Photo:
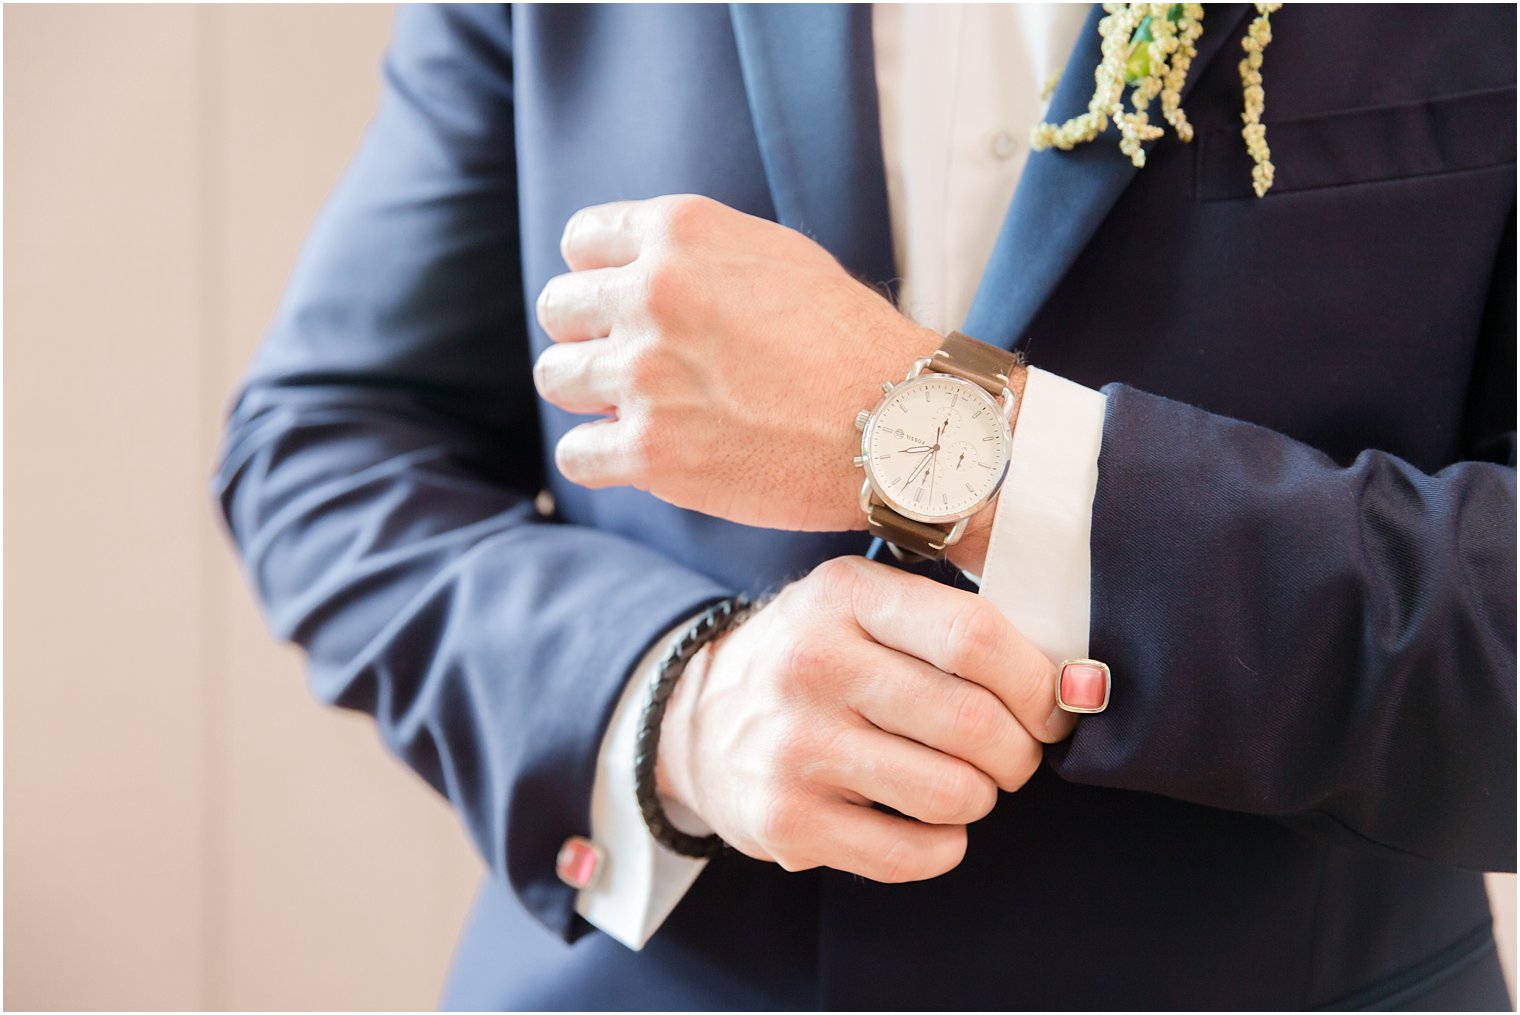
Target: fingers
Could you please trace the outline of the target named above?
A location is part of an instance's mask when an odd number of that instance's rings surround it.
[[[580,414],[615,414],[619,399],[618,380],[621,374],[615,361],[616,354],[611,340],[595,339],[590,341],[569,342],[550,346],[543,351],[534,365],[533,376],[536,389],[546,401],[568,412]]]
[[[567,221],[561,240],[561,252],[566,264],[574,271],[627,265],[637,258],[651,224],[646,201],[620,201],[582,208]]]
[[[566,264],[574,271],[627,265],[638,258],[646,244],[663,238],[703,236],[724,216],[749,218],[709,198],[690,194],[675,194],[637,201],[620,201],[586,207],[575,213],[567,222],[561,241],[561,252]]]
[[[584,423],[572,428],[563,435],[556,447],[556,465],[567,480],[589,488],[630,485],[643,473],[638,441],[629,422],[610,419]]]
[[[1020,633],[998,609],[982,597],[880,564],[861,561],[863,583],[850,601],[858,624],[877,642],[983,686],[996,695],[1030,734],[1044,743],[1055,743],[1070,735],[1075,717],[1055,706],[1056,667]]]
[[[872,676],[856,682],[849,692],[847,703],[861,716],[885,732],[907,738],[968,763],[1010,792],[1020,788],[1043,760],[1043,746],[1013,716],[998,697],[979,684],[946,673],[918,659],[878,646],[868,646],[866,670]],[[936,820],[916,812],[906,812],[926,820]]]
[[[997,801],[997,786],[989,776],[962,760],[916,742],[864,725],[839,733],[827,776],[837,787],[885,805],[905,815],[930,824],[969,824],[987,815]]]
[[[578,211],[567,221],[561,240],[561,252],[566,264],[574,271],[621,266],[631,263],[638,257],[644,237],[639,207],[645,202],[620,201],[587,207]]]
[[[964,857],[968,838],[964,825],[924,823],[886,814],[871,808],[839,801],[829,803],[808,812],[809,841],[800,847],[774,850],[774,858],[785,868],[793,871],[826,866],[884,883],[899,883],[931,879],[954,869]]]
[[[608,336],[619,307],[635,283],[629,271],[616,268],[600,268],[559,275],[551,278],[541,291],[535,305],[536,318],[549,336],[557,342],[577,341]]]

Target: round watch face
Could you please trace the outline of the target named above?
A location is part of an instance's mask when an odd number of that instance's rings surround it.
[[[863,432],[862,448],[868,480],[887,505],[910,519],[933,523],[951,521],[974,513],[995,493],[1008,467],[1010,431],[998,402],[980,386],[953,376],[930,372],[896,387],[885,397],[870,418]]]

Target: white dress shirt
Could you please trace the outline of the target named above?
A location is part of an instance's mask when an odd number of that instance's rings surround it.
[[[1029,152],[1028,130],[1043,113],[1042,87],[1063,65],[1087,16],[1086,4],[877,4],[872,12],[882,137],[894,253],[901,281],[900,308],[917,322],[942,333],[963,323]],[[1102,394],[1036,369],[1030,369],[1010,451],[1011,461],[995,514],[980,590],[1039,648],[1056,661],[1088,654],[1091,513],[1106,400]],[[604,866],[594,883],[578,893],[577,910],[591,922],[632,949],[641,948],[688,890],[706,862],[675,855],[649,837],[636,802],[633,767],[636,728],[650,677],[666,644],[660,644],[635,669],[604,739],[591,804],[591,837],[603,850]],[[671,814],[673,820],[694,833],[704,830],[693,814]]]

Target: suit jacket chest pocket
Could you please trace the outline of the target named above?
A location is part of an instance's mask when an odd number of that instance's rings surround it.
[[[1296,192],[1460,172],[1514,164],[1516,151],[1516,91],[1511,87],[1388,106],[1359,109],[1278,121],[1266,116],[1268,142],[1276,172],[1274,185],[1265,200],[1273,200]],[[1203,135],[1197,150],[1196,198],[1203,202],[1251,198],[1251,164],[1238,126],[1217,128]]]

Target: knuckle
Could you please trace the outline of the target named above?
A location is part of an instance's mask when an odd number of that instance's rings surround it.
[[[995,790],[988,779],[963,764],[948,765],[939,777],[931,795],[931,805],[937,818],[943,823],[963,823],[976,820],[989,812],[995,802]]]
[[[1055,666],[1035,650],[1031,650],[1032,658],[1027,659],[1025,664],[1015,667],[1016,678],[1007,693],[1010,699],[1009,704],[1017,715],[1028,717],[1041,725],[1031,728],[1042,731],[1050,710],[1055,707]]]
[[[917,881],[918,851],[905,833],[892,839],[892,844],[882,851],[882,856],[869,876],[872,881],[879,881],[884,884],[900,884],[904,881]]]
[[[838,649],[829,639],[813,637],[797,637],[788,642],[783,653],[780,677],[784,686],[806,686],[816,683],[821,675],[836,671],[840,662]]]
[[[916,870],[918,863],[917,852],[905,836],[898,836],[883,854],[876,880],[885,883],[901,883],[919,879]]]
[[[712,218],[714,201],[699,195],[686,194],[671,196],[665,199],[662,211],[666,233],[673,242],[680,243],[691,241],[701,236]]]
[[[771,609],[771,615],[786,624],[786,631],[797,632],[810,627],[815,613],[813,609],[813,580],[810,574],[784,586],[774,599],[766,605],[766,609]]]
[[[803,766],[809,755],[809,740],[802,731],[794,726],[784,726],[775,732],[768,766],[768,777],[773,784],[785,785],[790,774]]]
[[[763,802],[755,839],[785,867],[784,857],[796,857],[795,845],[806,824],[805,809],[794,795],[785,793],[774,793]]]
[[[1002,709],[990,693],[978,685],[963,681],[952,694],[951,734],[955,743],[967,753],[979,754],[997,746],[1002,739],[1004,725],[998,714]]]
[[[1015,694],[1017,699],[1016,706],[1021,714],[1032,714],[1044,722],[1055,705],[1057,672],[1055,664],[1031,646],[1024,664],[1017,669],[1019,674]]]
[[[663,320],[675,314],[687,300],[687,281],[677,266],[664,259],[656,259],[643,270],[640,278],[641,290],[641,300],[649,317],[655,320]]]
[[[835,604],[851,601],[857,587],[864,577],[864,561],[853,557],[840,557],[825,561],[817,566],[810,575],[812,590],[820,603]]]
[[[977,599],[962,607],[954,616],[947,632],[946,658],[952,672],[959,674],[978,668],[996,652],[1001,634],[1002,619],[994,614],[994,608]]]

